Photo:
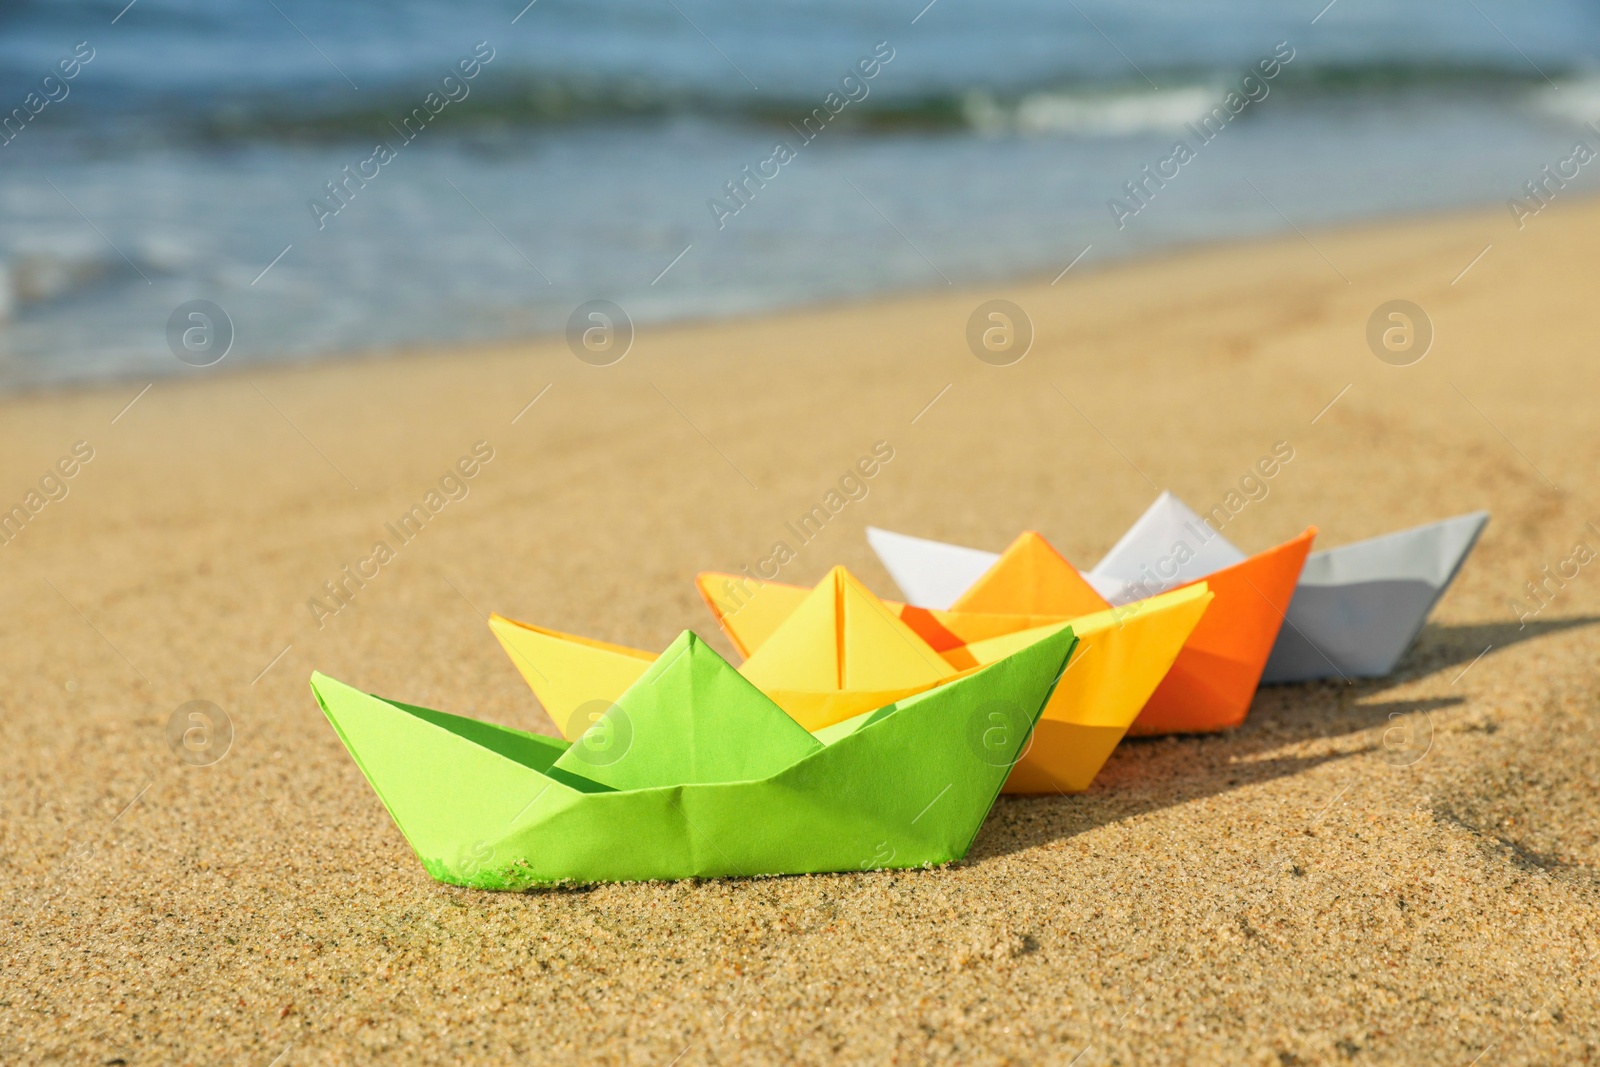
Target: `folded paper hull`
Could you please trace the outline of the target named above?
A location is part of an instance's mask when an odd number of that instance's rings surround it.
[[[1381,677],[1391,672],[1414,641],[1429,613],[1452,581],[1488,520],[1488,512],[1477,512],[1310,555],[1262,678],[1263,683],[1299,682],[1325,678]]]
[[[1301,586],[1296,593],[1262,678],[1264,684],[1299,682],[1338,677],[1381,677],[1391,672],[1414,639],[1440,593],[1436,587],[1421,581],[1360,582],[1338,586]]]
[[[1133,736],[1224,731],[1239,726],[1246,717],[1268,657],[1277,638],[1315,533],[1314,528],[1290,541],[1211,574],[1202,579],[1216,597],[1129,731]]]
[[[324,676],[313,675],[312,689],[334,728],[431,876],[442,882],[492,889],[515,889],[545,883],[661,880],[914,867],[950,862],[964,857],[1064,668],[1076,639],[1065,628],[983,669],[868,716],[851,732],[765,779],[612,791],[554,766],[568,743],[373,697]]]
[[[1020,794],[1081,792],[1086,790],[1150,699],[1214,599],[1204,583],[1199,584],[1122,607],[1075,618],[1069,624],[1079,641],[1076,650],[1040,721],[1031,744],[1008,778],[1004,792]],[[982,664],[1049,630],[1028,629],[1006,637],[978,641],[948,653],[963,662],[969,657]]]
[[[1063,625],[1071,625],[1079,645],[1041,720],[1034,741],[1005,784],[1007,793],[1074,793],[1086,790],[1151,696],[1206,613],[1213,598],[1203,582],[1123,607],[1067,620],[1057,617],[938,611],[885,602],[914,631],[959,669],[971,669]],[[726,576],[703,573],[696,583],[734,645],[754,652],[808,591],[799,587],[768,582],[741,600],[737,611],[730,612],[708,591],[722,589]]]

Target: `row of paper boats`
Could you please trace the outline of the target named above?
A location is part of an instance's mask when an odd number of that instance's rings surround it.
[[[1080,573],[1037,533],[1024,533],[998,555],[870,528],[868,540],[908,599],[882,600],[837,566],[813,589],[725,574],[702,574],[696,583],[727,636],[746,659],[737,670],[688,630],[659,655],[493,616],[489,625],[562,734],[562,740],[371,696],[317,673],[311,686],[327,717],[430,874],[443,882],[484,888],[933,866],[963,857],[999,792],[1069,794],[1086,789],[1123,736],[1221,731],[1243,722],[1259,683],[1380,676],[1394,669],[1488,521],[1481,512],[1310,555],[1315,529],[1248,558],[1170,494],[1163,494],[1095,569]]]

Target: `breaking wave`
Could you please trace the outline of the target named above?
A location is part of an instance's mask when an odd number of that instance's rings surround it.
[[[1248,70],[1145,69],[1148,77],[1112,84],[1059,79],[1026,86],[981,85],[915,92],[897,91],[885,83],[841,116],[836,126],[865,133],[939,129],[1043,135],[1111,136],[1175,130],[1209,112]],[[493,136],[553,126],[681,120],[783,126],[821,107],[826,88],[814,96],[752,92],[715,94],[648,81],[539,76],[511,70],[454,106],[445,127],[456,133]],[[292,93],[206,94],[201,98],[173,93],[155,100],[128,93],[125,107],[78,114],[78,124],[99,138],[192,139],[211,141],[320,141],[363,138],[379,133],[420,104],[418,88],[396,82],[365,87],[356,107],[335,87],[309,87]],[[1571,69],[1382,62],[1313,66],[1301,61],[1270,83],[1275,108],[1326,104],[1346,97],[1397,94],[1529,95],[1555,111],[1581,106],[1587,118],[1600,107],[1600,80]],[[1544,76],[1572,83],[1563,93],[1552,92]]]

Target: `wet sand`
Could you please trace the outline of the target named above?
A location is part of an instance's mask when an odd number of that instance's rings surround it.
[[[37,512],[1,551],[1,869],[7,930],[0,953],[0,1061],[21,1063],[730,1062],[1428,1064],[1588,1062],[1600,1055],[1594,955],[1600,944],[1600,565],[1582,566],[1536,613],[1523,585],[1600,542],[1594,295],[1600,205],[1571,201],[1516,229],[1499,209],[1193,251],[1101,270],[1088,258],[1064,277],[713,324],[641,329],[627,358],[608,368],[578,362],[561,340],[290,367],[224,363],[184,376],[0,401],[0,509],[19,503],[53,470]],[[430,882],[320,713],[305,684],[311,669],[411,702],[554,732],[485,626],[489,611],[650,649],[691,626],[731,656],[690,584],[697,570],[756,568],[782,540],[796,551],[781,577],[810,583],[841,561],[886,595],[895,592],[861,536],[866,523],[996,550],[1030,526],[1088,567],[1163,487],[1205,511],[1282,440],[1294,456],[1223,531],[1250,552],[1317,524],[1323,547],[1486,506],[1494,519],[1402,669],[1386,680],[1264,689],[1244,727],[1228,736],[1125,742],[1085,796],[1001,799],[965,862],[945,869],[491,895]],[[1038,336],[1020,363],[989,367],[967,350],[966,322],[977,303],[997,296],[1026,308]],[[1393,298],[1421,304],[1437,331],[1427,357],[1403,368],[1377,360],[1363,336],[1374,308]],[[191,699],[224,708],[234,736],[220,761],[186,766],[168,745],[168,719]],[[880,441],[894,456],[809,544],[787,530]],[[396,554],[342,606],[324,591],[384,539]],[[408,542],[385,530],[435,488],[447,501]],[[480,441],[477,474],[439,487]]]

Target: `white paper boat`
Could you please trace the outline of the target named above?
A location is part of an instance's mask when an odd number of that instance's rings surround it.
[[[1292,682],[1335,677],[1375,677],[1389,673],[1404,654],[1475,543],[1489,516],[1481,511],[1312,554],[1307,560],[1261,681]],[[1137,601],[1242,562],[1248,557],[1169,492],[1164,492],[1084,578],[1114,606]],[[945,610],[999,558],[998,554],[868,527],[868,541],[911,605]]]
[[[1334,677],[1380,677],[1391,672],[1417,636],[1432,609],[1456,575],[1490,517],[1487,511],[1478,511],[1312,554],[1308,559],[1262,679],[1264,683],[1295,682]]]

